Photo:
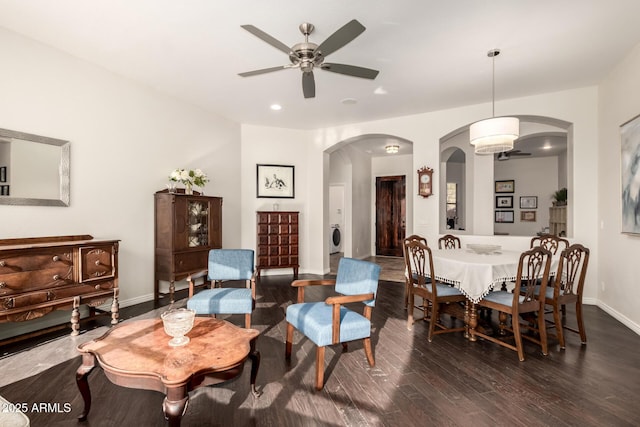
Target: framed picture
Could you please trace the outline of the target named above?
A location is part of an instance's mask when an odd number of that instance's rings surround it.
[[[515,181],[513,180],[503,180],[501,181],[495,181],[495,193],[514,193],[515,187]]]
[[[536,211],[521,211],[520,214],[520,221],[523,222],[536,222]]]
[[[294,166],[262,164],[257,164],[257,198],[295,198],[295,181]]]
[[[509,208],[513,208],[513,196],[496,196],[495,204],[495,208],[502,209]]]
[[[0,182],[7,182],[7,167],[5,166],[1,167],[0,168]]]
[[[621,126],[621,167],[622,229],[622,233],[640,234],[640,187],[638,183],[640,183],[640,114]]]
[[[513,210],[510,210],[506,211],[495,211],[495,222],[498,223],[513,223],[514,221],[514,212]]]
[[[0,185],[0,196],[10,196],[10,186],[8,185]]]
[[[537,196],[523,196],[521,197],[520,198],[520,209],[537,209]]]

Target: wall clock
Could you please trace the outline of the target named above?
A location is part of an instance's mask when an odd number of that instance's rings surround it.
[[[426,198],[432,195],[432,184],[433,180],[432,179],[433,169],[424,166],[417,171],[418,175],[418,195]]]

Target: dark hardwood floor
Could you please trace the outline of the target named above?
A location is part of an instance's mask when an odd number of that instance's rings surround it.
[[[519,362],[515,352],[486,341],[469,342],[460,334],[437,335],[431,344],[426,341],[427,325],[418,321],[411,332],[406,329],[406,313],[403,307],[403,283],[381,281],[376,306],[373,312],[373,344],[376,366],[369,367],[360,342],[351,343],[346,354],[339,345],[326,351],[327,378],[324,390],[317,392],[314,388],[315,346],[296,332],[291,365],[284,359],[285,309],[295,298],[295,292],[289,285],[291,276],[263,276],[258,287],[258,304],[253,316],[253,326],[262,331],[257,343],[262,358],[257,384],[264,394],[255,399],[249,391],[249,368],[231,382],[194,391],[183,419],[182,426],[468,426],[640,426],[640,407],[637,403],[640,390],[640,337],[594,305],[585,307],[588,345],[582,346],[576,334],[568,333],[566,350],[560,350],[555,340],[551,340],[549,356],[540,355],[538,346],[525,342],[525,362]],[[163,395],[157,392],[127,389],[111,384],[98,368],[90,376],[93,404],[87,423],[78,423],[75,419],[82,409],[82,402],[75,385],[75,371],[81,362],[77,357],[45,372],[3,387],[0,394],[10,402],[69,402],[72,409],[70,413],[28,413],[32,426],[163,426],[164,422],[161,409]],[[308,294],[309,299],[322,299],[328,295],[326,289],[316,289]],[[243,325],[242,316],[229,316],[227,320]],[[574,323],[572,310],[568,307],[567,322]]]

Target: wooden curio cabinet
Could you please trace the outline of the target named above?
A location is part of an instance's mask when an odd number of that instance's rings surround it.
[[[222,197],[215,197],[203,196],[196,192],[192,195],[186,195],[182,189],[178,189],[176,193],[169,193],[166,189],[155,193],[155,278],[154,295],[156,301],[168,294],[160,291],[160,281],[168,281],[170,301],[174,302],[175,282],[183,280],[190,274],[208,268],[208,250],[222,248]]]
[[[298,226],[299,212],[275,211],[257,211],[257,276],[260,277],[260,271],[264,269],[281,268],[293,268],[294,274],[294,278],[298,276],[299,263],[298,244]]]

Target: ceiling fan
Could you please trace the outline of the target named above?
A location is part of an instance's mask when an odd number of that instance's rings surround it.
[[[309,41],[308,37],[314,31],[314,26],[309,23],[303,23],[298,27],[305,37],[305,41],[289,47],[253,25],[242,25],[241,27],[289,56],[290,64],[240,73],[241,77],[247,77],[271,72],[289,68],[299,68],[302,72],[302,86],[304,98],[315,98],[315,80],[313,72],[314,67],[331,72],[369,79],[375,79],[380,71],[351,65],[324,62],[325,57],[343,47],[362,33],[366,29],[361,23],[354,19],[336,31],[323,42],[318,45]]]
[[[500,161],[509,160],[513,155],[514,157],[521,156],[530,156],[531,154],[532,153],[525,152],[521,152],[521,150],[517,150],[516,149],[508,151],[499,153],[496,158],[496,159]]]

